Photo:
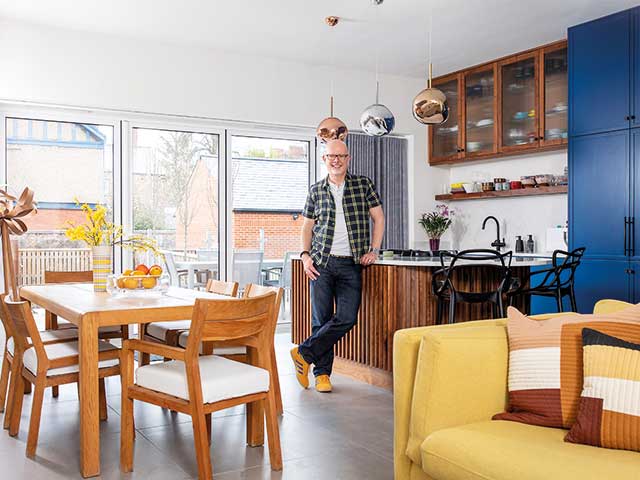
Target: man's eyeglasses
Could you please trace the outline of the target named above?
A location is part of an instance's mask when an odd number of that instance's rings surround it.
[[[345,160],[351,155],[347,154],[325,154],[326,159],[332,161],[337,159],[344,160]]]

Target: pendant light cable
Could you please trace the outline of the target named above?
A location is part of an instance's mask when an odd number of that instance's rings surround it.
[[[375,70],[376,92],[376,104],[380,103],[379,102],[379,52],[380,48],[378,42],[376,42],[375,61]],[[373,2],[372,5],[375,10],[374,21],[374,32],[379,25],[378,14],[378,10],[380,5]]]

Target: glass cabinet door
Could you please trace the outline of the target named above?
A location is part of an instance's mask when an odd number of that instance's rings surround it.
[[[520,57],[514,60],[507,60],[501,63],[501,92],[502,96],[501,109],[502,119],[501,142],[503,152],[538,147],[538,126],[537,97],[538,93],[537,84],[537,57],[535,53],[524,57]]]
[[[430,126],[430,162],[446,161],[459,157],[461,150],[462,141],[460,140],[461,134],[459,130],[459,78],[456,74],[455,76],[442,79],[437,82],[433,81],[433,86],[438,88],[446,95],[449,111],[448,119],[443,124],[437,125]]]
[[[465,74],[465,94],[464,98],[465,106],[465,156],[470,157],[497,152],[495,112],[495,93],[494,86],[495,72],[493,66],[477,71],[473,71]]]
[[[541,127],[541,139],[545,145],[567,143],[568,133],[568,70],[567,47],[542,52],[543,71],[542,90],[544,110]]]

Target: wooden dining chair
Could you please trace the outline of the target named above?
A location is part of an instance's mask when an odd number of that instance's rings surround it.
[[[10,415],[9,435],[14,436],[18,435],[24,395],[23,386],[25,379],[34,385],[29,430],[26,449],[26,456],[31,458],[35,456],[39,431],[44,389],[48,387],[79,382],[79,353],[78,342],[63,342],[48,344],[43,342],[32,313],[29,302],[9,300],[5,295],[0,295],[1,307],[10,323],[13,334],[13,359],[11,367],[11,379],[9,387],[9,404],[5,415]],[[120,374],[119,356],[120,349],[106,341],[99,341],[99,403],[100,419],[105,420],[107,416],[106,396],[104,378]]]
[[[15,343],[13,330],[10,319],[8,317],[4,308],[0,307],[0,322],[5,334],[5,342],[2,357],[2,367],[0,373],[0,413],[4,413],[7,400],[7,391],[10,373],[15,351]],[[77,341],[77,331],[69,330],[44,331],[40,333],[41,339],[44,344],[50,344],[68,341]],[[7,414],[4,420],[4,429],[9,428],[9,417]],[[31,384],[27,382],[25,385],[25,393],[29,393]]]
[[[139,324],[139,338],[145,341],[169,345],[170,346],[178,346],[179,337],[184,332],[189,330],[190,326],[191,320],[181,320],[183,321],[159,322],[155,322],[147,324]],[[238,282],[227,282],[211,279],[207,282],[206,289],[207,292],[232,297],[236,297],[239,286]],[[150,363],[150,355],[142,353],[140,359],[140,365],[146,365]]]
[[[197,299],[194,307],[189,340],[185,349],[139,340],[125,340],[121,354],[122,376],[122,395],[120,463],[122,472],[132,472],[134,460],[133,443],[134,437],[133,414],[133,400],[139,400],[190,415],[192,420],[199,479],[206,480],[214,478],[210,455],[210,429],[208,420],[213,412],[243,404],[265,403],[265,415],[259,419],[254,418],[257,408],[247,414],[248,445],[259,446],[266,419],[271,469],[282,470],[282,459],[274,393],[270,385],[269,369],[273,347],[273,310],[275,305],[274,292],[259,297],[226,300]],[[249,349],[250,365],[214,355],[199,356],[202,342],[234,341]],[[173,360],[141,366],[134,373],[134,351],[163,356]]]

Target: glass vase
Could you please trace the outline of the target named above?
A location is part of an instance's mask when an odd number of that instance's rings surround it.
[[[429,243],[430,249],[432,252],[437,251],[439,250],[440,244],[440,238],[429,238]]]

